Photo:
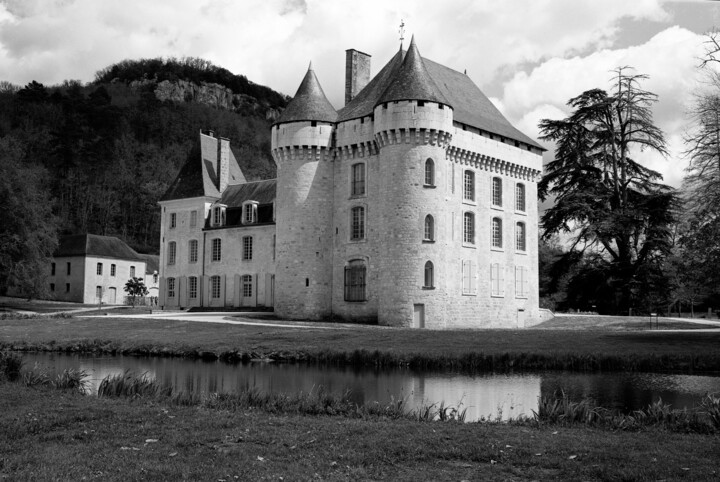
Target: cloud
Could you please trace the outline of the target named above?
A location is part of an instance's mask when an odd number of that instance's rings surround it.
[[[622,49],[606,49],[584,56],[550,59],[528,72],[519,72],[505,85],[502,98],[505,114],[530,136],[538,137],[538,113],[543,113],[544,118],[564,118],[569,112],[565,102],[586,90],[593,88],[610,88],[613,69],[622,66],[632,66],[636,73],[650,76],[640,87],[658,94],[659,100],[653,107],[654,121],[666,134],[670,155],[668,160],[659,160],[648,153],[636,154],[639,158],[644,159],[665,175],[667,181],[678,186],[685,163],[681,139],[683,131],[688,122],[686,114],[699,80],[698,59],[703,53],[703,36],[678,27],[671,27],[662,31],[643,44]]]

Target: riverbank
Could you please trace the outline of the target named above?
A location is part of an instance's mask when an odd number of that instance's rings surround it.
[[[643,371],[673,371],[689,373],[714,373],[720,371],[720,331],[698,332],[527,329],[523,330],[433,331],[354,325],[317,325],[317,329],[310,323],[298,324],[298,328],[207,323],[161,319],[123,318],[107,316],[94,318],[49,318],[0,320],[0,348],[22,351],[51,351],[187,357],[225,360],[231,362],[261,359],[283,362],[303,362],[384,367],[406,366],[416,369],[479,371],[537,369]]]
[[[509,424],[475,424],[423,422],[381,417],[357,418],[271,413],[260,410],[219,410],[200,407],[184,407],[152,400],[117,398],[94,398],[67,391],[45,388],[28,388],[16,383],[0,383],[0,477],[16,480],[74,480],[100,478],[104,480],[257,480],[262,479],[283,480],[607,480],[712,479],[719,475],[720,439],[717,435],[684,434],[658,429],[617,432],[580,426],[566,427],[553,425],[534,427]]]

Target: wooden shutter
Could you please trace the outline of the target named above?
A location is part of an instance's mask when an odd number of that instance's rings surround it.
[[[164,306],[166,303],[166,281],[164,277],[160,277],[159,282],[159,299],[158,301],[160,306]]]
[[[470,277],[471,275],[470,260],[462,260],[462,294],[469,294],[471,291],[471,282]]]

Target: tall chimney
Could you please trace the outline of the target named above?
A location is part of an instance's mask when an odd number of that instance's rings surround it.
[[[346,73],[345,96],[345,102],[346,106],[370,81],[371,56],[354,49],[348,49],[346,52]]]
[[[218,176],[218,190],[223,193],[229,182],[229,139],[220,136],[218,146],[218,153],[217,160],[218,164],[217,168]]]

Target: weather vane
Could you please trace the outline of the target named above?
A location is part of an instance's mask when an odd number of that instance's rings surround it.
[[[404,37],[405,30],[404,27],[405,26],[404,21],[402,18],[399,30],[401,47],[402,48]]]

